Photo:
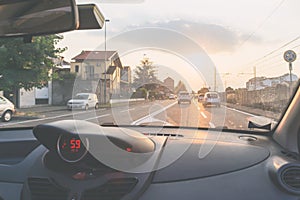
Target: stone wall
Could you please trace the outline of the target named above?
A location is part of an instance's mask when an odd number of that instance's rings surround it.
[[[284,85],[278,85],[274,87],[268,87],[262,90],[250,91],[244,88],[240,89],[237,89],[229,93],[224,93],[220,96],[223,96],[223,100],[229,103],[256,108],[264,110],[267,110],[275,112],[282,112],[285,108],[288,103],[289,100],[291,95],[290,89],[288,86]]]

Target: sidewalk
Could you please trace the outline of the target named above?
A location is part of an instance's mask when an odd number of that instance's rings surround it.
[[[29,107],[23,108],[17,108],[16,111],[15,116],[20,116],[37,117],[43,117],[45,116],[44,113],[59,111],[68,111],[67,107],[66,105],[58,106],[48,105],[37,105]],[[111,104],[103,104],[99,106],[100,110],[102,108],[110,108],[111,106]],[[121,102],[119,103],[114,103],[113,106],[116,107],[124,105],[124,102]],[[141,101],[137,102],[129,102],[131,103],[141,103]],[[125,103],[129,103],[127,102],[125,102]]]
[[[38,105],[36,106],[24,108],[19,108],[18,107],[17,112],[33,112],[40,113],[56,111],[63,110],[67,110],[67,107],[65,106],[60,106],[44,105]]]
[[[60,106],[42,105],[38,105],[34,106],[25,108],[17,108],[16,111],[15,116],[23,116],[38,117],[42,117],[44,116],[43,113],[58,111],[67,110],[66,106]]]

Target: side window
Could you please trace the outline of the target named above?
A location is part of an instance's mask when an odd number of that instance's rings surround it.
[[[75,72],[78,73],[79,71],[79,65],[75,65]]]
[[[5,104],[6,102],[6,100],[4,98],[0,97],[0,104]]]

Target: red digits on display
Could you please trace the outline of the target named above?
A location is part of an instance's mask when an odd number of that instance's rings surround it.
[[[71,147],[70,145],[71,150],[72,149],[75,149],[76,148],[75,143],[75,139],[71,139],[70,142]]]
[[[71,144],[70,148],[73,149],[80,149],[81,145],[81,141],[79,139],[75,140],[76,139],[71,139],[70,142],[70,146]]]
[[[75,144],[76,142],[76,149],[80,149],[81,145],[81,141],[80,140],[76,140]]]

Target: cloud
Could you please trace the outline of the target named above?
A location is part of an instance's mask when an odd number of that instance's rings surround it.
[[[260,37],[254,36],[249,37],[249,34],[242,34],[227,27],[221,25],[215,24],[211,24],[195,22],[184,20],[174,20],[168,21],[141,24],[141,25],[128,26],[127,29],[128,30],[145,27],[153,27],[164,28],[174,30],[183,34],[189,37],[196,42],[200,46],[205,49],[209,53],[213,53],[231,52],[235,51],[238,47],[246,41],[252,43],[257,43],[261,41]]]
[[[232,53],[238,50],[242,45],[252,43],[256,44],[262,42],[261,38],[254,35],[249,37],[250,34],[247,34],[236,31],[229,27],[216,24],[212,24],[200,22],[177,19],[176,20],[149,22],[119,27],[116,23],[107,30],[108,48],[111,50],[117,50],[120,52],[125,52],[140,48],[151,47],[161,48],[178,52],[184,53],[184,56],[188,55],[192,57],[195,52],[199,52],[199,47],[205,50],[209,54],[228,53]],[[72,49],[76,48],[79,53],[82,49],[89,50],[97,49],[100,50],[104,48],[104,30],[94,30],[90,31],[80,31],[71,34],[77,34],[76,40],[79,38],[87,38],[84,43],[79,43],[75,41],[68,41],[72,45]],[[191,40],[194,43],[191,45]],[[174,30],[172,31],[165,31],[167,30]],[[72,52],[73,55],[76,52]],[[174,31],[178,33],[177,35]]]

